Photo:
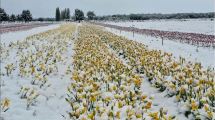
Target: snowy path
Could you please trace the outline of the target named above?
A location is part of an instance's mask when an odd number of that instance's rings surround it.
[[[181,106],[175,101],[175,97],[171,97],[171,98],[166,97],[167,93],[166,95],[165,91],[163,92],[159,92],[158,89],[157,89],[150,84],[146,77],[144,77],[144,81],[141,88],[142,88],[143,92],[144,90],[146,94],[150,96],[154,97],[153,102],[154,107],[152,107],[152,110],[159,111],[160,108],[164,108],[168,110],[168,112],[170,115],[174,115],[177,116],[177,119],[182,120],[187,120],[188,118],[187,119],[183,113],[180,113],[180,110]]]
[[[162,50],[169,53],[173,53],[173,56],[177,59],[179,59],[180,56],[187,59],[188,60],[194,62],[201,62],[201,63],[205,68],[210,67],[215,68],[215,60],[214,62],[215,56],[215,49],[210,48],[206,48],[200,47],[198,48],[195,46],[190,45],[181,43],[180,42],[176,42],[169,40],[164,40],[164,45],[162,46],[160,38],[158,38],[142,35],[138,34],[134,34],[134,36],[133,38],[133,33],[129,32],[121,31],[115,29],[105,28],[105,30],[106,30],[120,36],[123,36],[129,39],[134,40],[138,42],[142,43],[148,46],[149,49],[155,49]]]
[[[17,68],[12,75],[8,77],[7,75],[2,76],[1,83],[1,95],[1,99],[5,98],[6,97],[10,99],[11,103],[10,107],[8,111],[4,113],[4,112],[1,113],[1,117],[6,118],[6,120],[22,120],[26,119],[37,120],[63,120],[67,118],[67,110],[68,112],[70,106],[68,104],[65,100],[67,88],[70,82],[70,78],[71,76],[70,74],[66,74],[68,66],[72,66],[72,57],[74,52],[73,49],[73,45],[74,41],[73,40],[77,37],[77,33],[75,31],[72,38],[68,43],[66,47],[67,48],[66,52],[62,54],[62,57],[65,58],[62,62],[57,63],[58,68],[58,72],[55,73],[48,76],[48,82],[50,85],[50,87],[46,87],[40,88],[36,86],[31,84],[32,78],[26,77],[22,77],[18,76],[19,71]],[[27,111],[26,107],[26,100],[24,99],[20,99],[20,94],[18,94],[18,93],[23,85],[37,89],[40,96],[38,97],[36,105],[31,106]],[[5,61],[2,61],[1,72],[5,72],[4,67],[6,64],[13,63],[17,65],[16,68],[19,64],[18,62],[19,57],[17,56],[16,55],[18,49],[11,49],[9,53],[9,55]],[[30,30],[27,32],[17,32],[16,34],[21,36],[19,37],[22,37],[27,36],[36,31],[34,30]],[[57,27],[59,26],[53,26],[51,27],[42,29],[45,30],[52,29]],[[55,37],[59,34],[55,34],[51,37]],[[38,32],[42,32],[40,31],[38,30]]]
[[[170,115],[177,116],[177,119],[181,120],[185,120],[189,119],[185,117],[184,114],[181,114],[180,111],[181,106],[175,101],[175,97],[168,98],[166,95],[168,94],[164,92],[160,92],[154,87],[153,87],[147,79],[147,77],[141,74],[140,75],[142,78],[143,84],[142,82],[141,88],[147,96],[150,96],[154,98],[152,103],[153,103],[152,111],[159,111],[161,107],[162,108],[165,108],[168,112]],[[122,57],[123,56],[119,56],[119,53],[118,53],[112,49],[108,44],[107,46],[109,49],[110,53],[113,53],[123,64],[129,68],[131,68],[132,67],[128,64],[127,63],[127,59]]]

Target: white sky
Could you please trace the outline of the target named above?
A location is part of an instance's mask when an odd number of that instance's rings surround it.
[[[141,13],[172,13],[193,12],[214,12],[214,4],[215,0],[1,0],[1,8],[4,8],[6,12],[10,13],[19,14],[24,9],[29,9],[32,13],[34,17],[54,17],[55,15],[55,11],[56,7],[60,7],[60,9],[66,8],[70,8],[72,14],[74,10],[74,9],[78,8],[83,10],[85,13],[90,10],[94,11],[97,15],[103,15],[120,14]]]

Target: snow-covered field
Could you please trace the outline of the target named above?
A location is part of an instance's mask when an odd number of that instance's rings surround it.
[[[179,59],[180,56],[187,59],[188,60],[194,62],[199,62],[206,68],[208,67],[215,68],[215,49],[211,48],[203,47],[198,47],[184,43],[182,43],[166,39],[164,42],[163,47],[161,38],[157,38],[149,36],[138,34],[134,34],[134,37],[132,32],[119,31],[119,30],[108,28],[104,28],[108,31],[118,35],[123,36],[129,39],[137,41],[146,45],[151,49],[163,50],[163,51],[171,53],[177,58],[175,59]]]
[[[0,120],[26,120],[24,119],[33,120],[63,120],[67,114],[66,111],[68,110],[69,106],[65,100],[66,93],[68,84],[70,83],[70,75],[66,75],[69,66],[71,66],[71,61],[73,53],[73,41],[75,38],[75,31],[74,27],[67,29],[63,31],[59,29],[59,25],[54,25],[52,26],[42,27],[36,28],[29,30],[3,34],[2,37],[2,44],[3,54],[1,54],[1,103],[2,103],[1,107]],[[48,66],[43,65],[47,56],[47,62]],[[41,56],[36,58],[34,57],[38,54],[41,54]],[[42,69],[47,70],[46,74]],[[56,47],[58,49],[53,49],[52,47]],[[31,60],[32,63],[28,64]],[[8,73],[9,70],[12,73]]]
[[[215,23],[214,19],[184,19],[180,20],[155,20],[137,21],[132,21],[134,22],[128,21],[123,22],[117,21],[119,22],[115,22],[109,21],[104,23],[115,25],[129,27],[133,26],[133,27],[145,29],[152,29],[168,31],[176,31],[180,32],[195,33],[199,33],[211,35],[215,35]]]
[[[28,30],[33,28],[38,27],[46,26],[54,24],[55,23],[47,22],[36,22],[22,23],[18,23],[14,22],[16,23],[11,22],[13,23],[8,23],[4,24],[6,23],[1,23],[0,26],[0,34],[11,32],[19,31],[23,31]]]
[[[31,30],[7,33],[1,35],[1,79],[0,83],[1,87],[1,93],[0,120],[67,120],[71,119],[96,120],[122,119],[153,120],[166,119],[171,120],[175,119],[182,120],[200,118],[213,120],[215,116],[213,104],[214,96],[212,87],[214,84],[214,77],[215,73],[213,69],[206,69],[209,67],[215,67],[214,60],[214,49],[208,48],[200,48],[190,45],[167,40],[164,40],[164,46],[161,45],[161,39],[135,34],[133,38],[133,33],[120,31],[114,29],[98,27],[83,23],[73,23],[64,25],[55,25],[31,29]],[[201,62],[201,64],[195,64],[195,62]]]
[[[8,45],[10,42],[14,42],[20,40],[22,40],[29,36],[43,32],[49,30],[54,29],[60,26],[57,24],[52,25],[39,27],[38,27],[28,30],[20,31],[12,32],[4,33],[0,35],[1,39],[1,43],[4,44]]]

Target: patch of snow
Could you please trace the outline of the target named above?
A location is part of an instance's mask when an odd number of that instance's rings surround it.
[[[152,111],[159,111],[161,107],[162,109],[163,107],[166,111],[167,109],[168,114],[175,116],[176,116],[177,119],[182,120],[187,120],[183,113],[185,111],[182,111],[184,110],[179,111],[181,106],[180,105],[180,104],[176,102],[175,97],[169,97],[169,99],[166,95],[168,94],[164,91],[165,92],[160,92],[147,81],[147,77],[143,75],[141,75],[142,77],[142,81],[143,81],[141,85],[141,89],[144,93],[145,95],[153,97],[153,104]],[[118,60],[120,60],[126,67],[130,67],[127,63],[125,58],[119,56],[115,51],[108,46],[110,52],[117,56]],[[122,109],[125,110],[125,108]],[[181,114],[181,111],[183,112]],[[126,107],[128,106],[123,106]],[[106,92],[105,94],[107,94]]]
[[[18,40],[22,40],[29,36],[43,32],[49,30],[54,29],[60,26],[58,25],[60,24],[55,24],[53,25],[38,27],[28,30],[21,31],[11,32],[6,33],[2,34],[0,34],[1,43],[4,44],[8,45],[10,42],[14,42]]]
[[[72,62],[72,57],[74,52],[73,49],[73,40],[68,42],[66,53],[61,55],[66,59],[61,63],[57,63],[58,69],[60,71],[55,74],[48,76],[48,82],[51,83],[50,87],[39,88],[38,86],[32,85],[30,83],[32,79],[30,76],[30,78],[22,77],[18,76],[19,71],[16,69],[11,76],[1,75],[0,86],[1,84],[1,99],[6,97],[11,100],[11,104],[8,111],[0,113],[0,119],[7,120],[23,120],[27,119],[34,120],[63,120],[67,119],[68,114],[66,112],[71,108],[65,100],[66,96],[67,86],[71,83],[70,79],[71,75],[65,75],[68,66],[71,66]],[[36,28],[26,31],[17,32],[5,34],[4,38],[14,38],[10,41],[3,41],[8,44],[15,41],[19,39],[23,39],[28,36],[45,31],[56,28],[60,25],[58,25]],[[27,86],[36,90],[40,94],[36,101],[37,101],[35,105],[33,105],[27,110],[26,99],[21,99],[19,93],[21,86]],[[5,72],[4,66],[9,63],[14,63],[18,64],[17,62],[19,58],[16,55],[17,49],[11,49],[7,60],[2,62],[1,73]],[[15,36],[9,36],[13,34]]]
[[[134,27],[142,29],[152,29],[168,31],[189,32],[187,33],[199,33],[211,35],[215,35],[215,28],[214,19],[187,19],[177,20],[173,19],[175,20],[155,20],[137,21],[133,21],[119,22],[106,22],[104,23],[115,25],[121,26],[130,27],[134,25]]]
[[[175,59],[179,59],[180,56],[187,59],[189,61],[197,62],[201,62],[201,63],[204,67],[208,67],[215,68],[215,49],[211,48],[203,47],[198,47],[184,43],[176,42],[172,40],[170,40],[164,39],[164,43],[162,47],[162,42],[161,38],[157,38],[149,36],[138,34],[134,34],[134,37],[133,34],[134,33],[130,32],[121,31],[111,28],[105,28],[106,30],[118,35],[123,36],[129,39],[134,40],[138,42],[142,43],[148,46],[149,49],[153,49],[162,50],[169,53],[172,53],[175,58]]]

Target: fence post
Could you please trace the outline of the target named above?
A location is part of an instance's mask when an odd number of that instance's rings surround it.
[[[162,47],[163,45],[163,37],[161,35],[162,41]]]
[[[135,27],[134,26],[136,25],[132,25],[133,37],[134,39],[134,29]]]

